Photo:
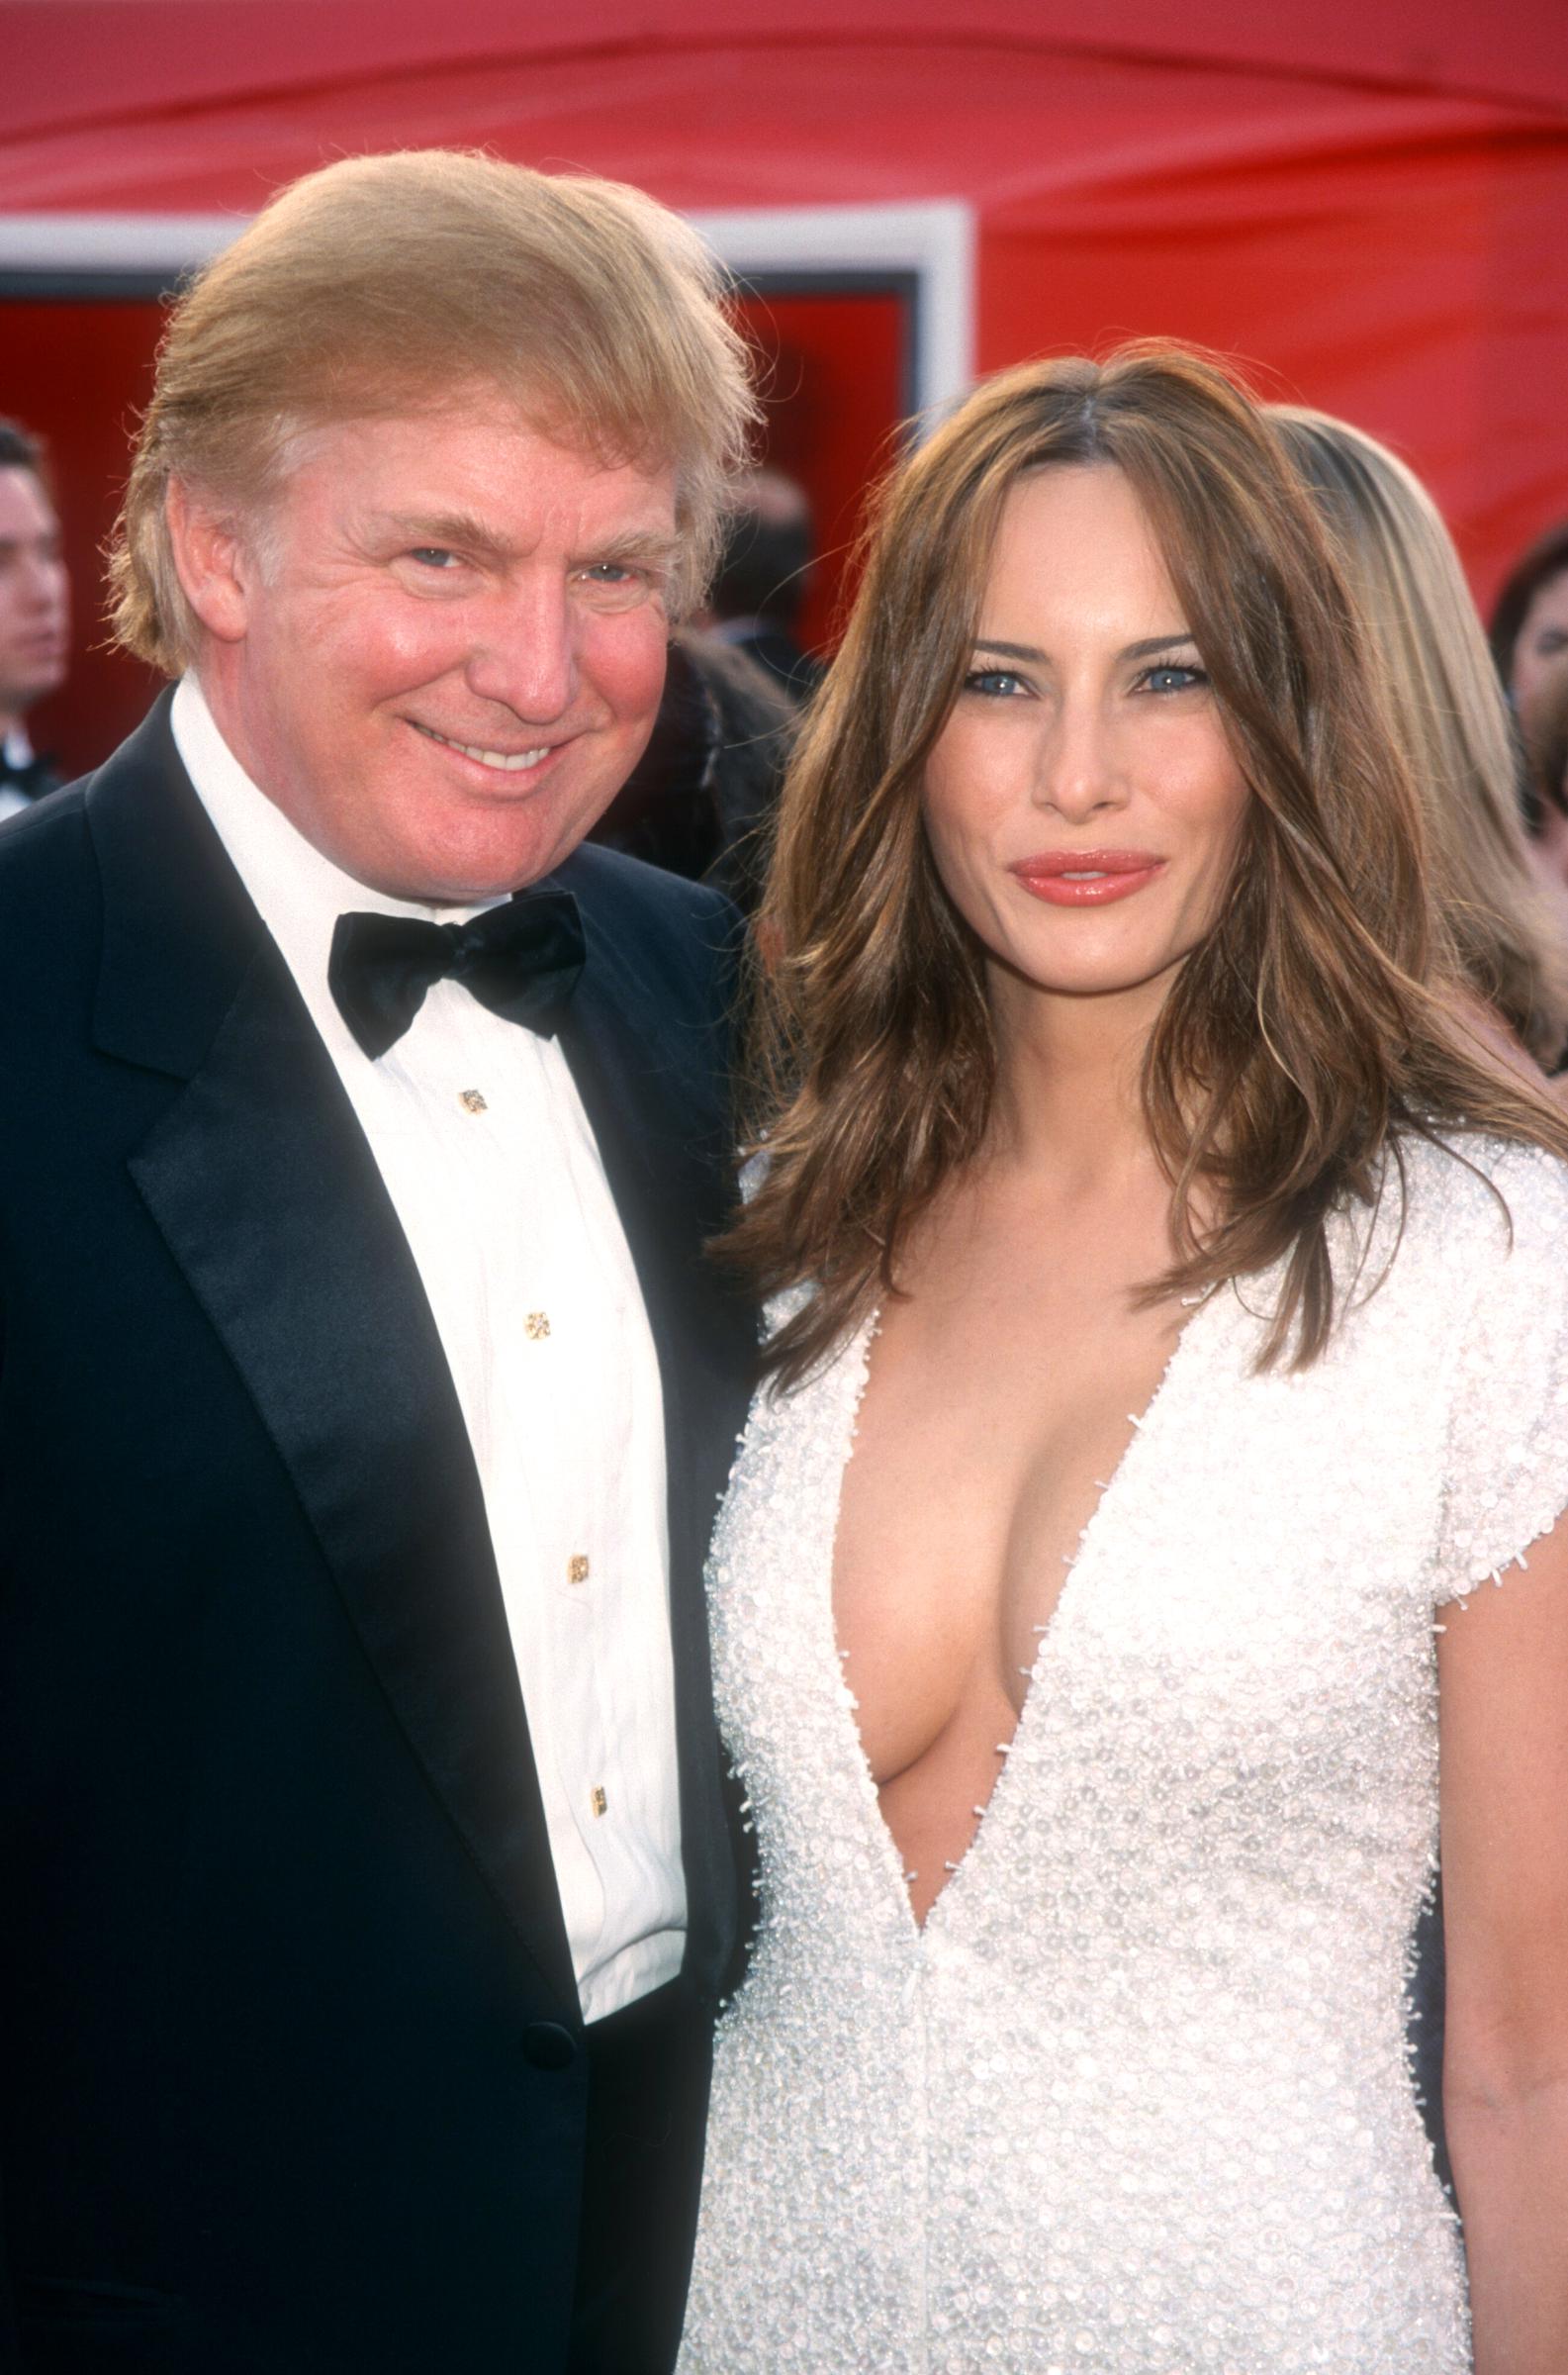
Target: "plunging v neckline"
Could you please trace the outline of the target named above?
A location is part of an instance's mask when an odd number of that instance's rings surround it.
[[[823,1591],[829,1648],[841,1686],[840,1703],[869,1812],[908,1927],[917,1943],[926,1938],[963,1877],[968,1874],[1006,1802],[1017,1749],[1041,1692],[1044,1669],[1052,1661],[1064,1610],[1075,1592],[1090,1548],[1104,1531],[1105,1511],[1124,1496],[1126,1473],[1164,1405],[1188,1345],[1218,1295],[1214,1290],[1202,1297],[1181,1324],[1158,1379],[1141,1413],[1132,1416],[1129,1436],[1078,1538],[1051,1615],[1037,1631],[1036,1648],[1006,1753],[964,1852],[951,1868],[922,1920],[916,1918],[901,1855],[881,1808],[879,1792],[861,1735],[857,1702],[844,1674],[834,1608],[833,1584],[837,1538],[846,1472],[853,1454],[859,1414],[869,1380],[871,1348],[879,1324],[879,1310],[873,1312],[844,1352],[849,1373],[844,1451],[838,1469],[827,1529]]]

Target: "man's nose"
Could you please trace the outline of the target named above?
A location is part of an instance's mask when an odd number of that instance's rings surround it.
[[[549,724],[561,717],[575,698],[578,676],[575,623],[565,585],[542,579],[513,587],[486,609],[465,672],[470,690],[482,699],[502,704],[527,722]]]
[[[67,581],[63,565],[57,555],[34,552],[22,555],[21,574],[23,597],[30,609],[39,613],[64,612],[67,592]]]
[[[1034,793],[1036,806],[1055,809],[1066,822],[1084,823],[1100,809],[1123,807],[1127,796],[1115,733],[1096,702],[1066,698],[1058,705],[1042,736]]]

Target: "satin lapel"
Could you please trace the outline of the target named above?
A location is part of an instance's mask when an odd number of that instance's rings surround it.
[[[744,1415],[755,1345],[754,1321],[745,1306],[724,1291],[701,1248],[725,1218],[728,1171],[722,1123],[696,1141],[683,1127],[683,1114],[715,1106],[711,1081],[687,1099],[651,1050],[659,1040],[640,1018],[657,1012],[657,993],[639,979],[633,954],[596,934],[591,906],[585,902],[590,956],[562,1039],[620,1212],[657,1346],[663,1389],[669,1491],[672,1643],[674,1652],[684,1852],[689,1897],[688,1972],[701,1985],[713,1984],[729,1950],[736,1914],[735,1869],[724,1805],[712,1689],[702,1571],[712,1525]]]
[[[135,1182],[187,1282],[228,1350],[287,1470],[362,1644],[417,1758],[536,1964],[568,2011],[576,1994],[517,1677],[476,1472],[450,1374],[408,1245],[342,1088],[271,940],[262,930],[176,764],[177,783],[118,787],[101,776],[88,802],[105,884],[106,947],[99,1033],[118,1055],[189,1076],[130,1162]],[[161,915],[151,872],[165,885]]]

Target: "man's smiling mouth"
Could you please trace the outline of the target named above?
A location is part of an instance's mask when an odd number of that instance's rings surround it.
[[[416,730],[428,738],[478,762],[505,772],[512,773],[523,772],[537,766],[552,753],[554,746],[547,745],[524,751],[508,753],[459,741],[414,719],[410,719]]]

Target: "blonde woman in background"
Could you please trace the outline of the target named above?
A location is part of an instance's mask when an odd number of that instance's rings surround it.
[[[1271,417],[1337,538],[1371,640],[1370,655],[1399,746],[1423,801],[1434,899],[1444,911],[1468,982],[1515,1042],[1547,1070],[1558,1064],[1568,1032],[1568,892],[1555,897],[1538,876],[1519,806],[1520,762],[1509,712],[1453,541],[1431,498],[1415,474],[1385,446],[1347,423],[1306,408],[1275,407]]]
[[[1384,445],[1348,423],[1307,408],[1279,407],[1274,421],[1336,540],[1363,619],[1389,716],[1425,807],[1433,890],[1448,913],[1450,930],[1468,981],[1517,1061],[1522,1050],[1544,1067],[1557,1062],[1568,1027],[1568,887],[1543,883],[1518,801],[1519,759],[1510,714],[1455,547],[1435,504],[1415,474]],[[1445,1989],[1441,1888],[1417,1926],[1412,1983],[1412,2072],[1440,2176],[1452,2187],[1442,2113]]]

